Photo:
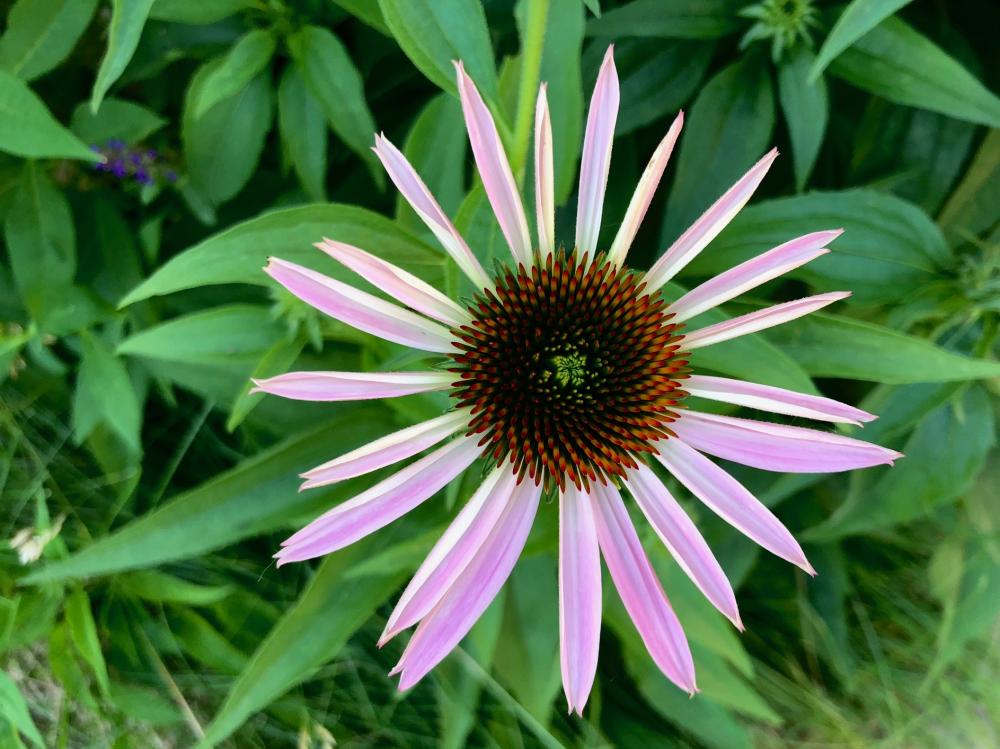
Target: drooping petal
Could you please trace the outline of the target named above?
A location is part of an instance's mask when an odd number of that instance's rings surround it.
[[[682,322],[734,298],[743,293],[829,252],[825,245],[838,237],[844,230],[832,230],[812,233],[790,241],[730,269],[695,288],[670,305],[676,322]]]
[[[626,484],[646,518],[678,564],[712,604],[742,632],[743,628],[734,592],[724,572],[707,544],[695,525],[660,480],[647,465],[642,464],[629,473]]]
[[[700,217],[691,225],[648,271],[645,277],[648,291],[654,291],[671,279],[682,269],[716,237],[744,206],[765,176],[767,171],[778,154],[777,149],[772,149],[725,193]]]
[[[682,440],[696,450],[718,457],[765,470],[796,473],[826,473],[858,469],[884,464],[889,465],[902,454],[876,445],[829,432],[726,416],[684,410],[682,416],[670,426]]]
[[[683,388],[689,395],[739,405],[764,411],[825,421],[858,425],[876,419],[875,415],[829,398],[799,393],[781,388],[747,382],[729,378],[701,375],[693,375],[684,381]]]
[[[680,111],[668,131],[655,150],[640,179],[629,205],[622,223],[608,253],[608,262],[621,266],[624,262],[628,252],[647,211],[672,152],[683,125],[684,113]]]
[[[601,224],[605,192],[610,165],[613,138],[619,105],[619,81],[614,63],[613,45],[608,48],[598,75],[591,99],[582,151],[576,226],[576,248],[585,255],[596,251]]]
[[[791,321],[850,296],[850,292],[833,292],[812,296],[776,305],[743,315],[706,327],[685,335],[683,345],[686,350],[692,350],[753,333]]]
[[[697,690],[693,661],[685,634],[646,555],[619,493],[614,487],[594,484],[591,498],[600,548],[616,588],[627,611],[655,663],[667,677],[683,690],[693,695]]]
[[[539,89],[535,115],[535,146],[534,150],[535,172],[536,219],[540,254],[543,259],[555,251],[554,207],[554,174],[552,130],[547,99],[547,84],[542,83]]]
[[[478,288],[493,288],[489,278],[461,235],[441,208],[419,176],[401,152],[384,136],[377,136],[374,150],[396,187],[421,219],[433,233],[444,248]]]
[[[516,260],[529,268],[532,264],[532,245],[524,210],[510,166],[492,116],[471,79],[467,75],[461,62],[456,62],[457,82],[467,129],[473,153],[485,190],[501,229]]]
[[[734,478],[680,439],[671,438],[657,443],[659,460],[689,491],[720,517],[759,545],[778,556],[798,566],[811,575],[816,574],[794,537],[774,515]]]
[[[368,373],[316,371],[312,372],[292,372],[261,380],[253,380],[256,387],[250,392],[264,392],[295,400],[318,401],[340,401],[363,400],[398,397],[413,394],[448,389],[455,376],[447,372],[406,372]]]
[[[541,490],[531,482],[522,482],[516,489],[492,532],[473,559],[433,610],[419,625],[392,673],[401,673],[399,688],[403,691],[414,685],[446,656],[463,638],[492,601],[510,573],[523,548],[536,512]]]
[[[342,548],[385,526],[413,509],[438,491],[468,467],[480,453],[474,438],[461,437],[434,451],[353,498],[335,507],[283,542],[283,548],[275,555],[279,565],[314,558]]]
[[[427,615],[441,599],[487,540],[510,501],[516,485],[516,476],[508,466],[501,466],[492,471],[465,505],[435,545],[414,575],[389,618],[379,642],[379,648],[397,634],[415,624]]]
[[[562,681],[569,711],[581,715],[593,685],[598,661],[602,607],[600,555],[595,522],[590,498],[570,484],[566,491],[559,495],[559,588],[560,654]]]
[[[452,340],[446,328],[410,311],[305,267],[272,257],[264,270],[291,293],[317,309],[346,324],[384,339],[422,350],[444,353],[453,351]]]
[[[301,488],[307,489],[331,484],[368,473],[393,464],[417,454],[450,436],[467,425],[469,418],[469,410],[461,409],[395,432],[303,473],[302,477],[306,479]]]
[[[317,243],[317,247],[401,303],[452,327],[457,327],[470,321],[469,313],[432,286],[404,270],[365,251],[351,245],[324,238],[323,242]]]

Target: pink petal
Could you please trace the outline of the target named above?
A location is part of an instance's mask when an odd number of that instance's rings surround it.
[[[569,711],[581,715],[592,688],[597,669],[602,611],[602,599],[600,557],[596,528],[590,498],[571,485],[560,497],[559,557],[560,625],[560,648],[562,680]]]
[[[728,378],[700,375],[693,375],[684,381],[683,388],[690,395],[707,399],[734,404],[765,411],[825,421],[859,425],[873,420],[877,417],[867,412],[825,397],[804,394],[776,387],[752,383]]]
[[[379,642],[379,648],[397,634],[423,619],[437,604],[487,541],[511,499],[516,485],[516,476],[507,465],[493,470],[465,505],[428,555],[407,586],[388,620]]]
[[[697,450],[718,457],[765,470],[800,473],[825,473],[851,470],[891,463],[902,454],[873,444],[832,433],[803,428],[719,415],[686,411],[670,427],[684,442]]]
[[[473,559],[429,615],[420,623],[393,672],[401,674],[399,689],[404,690],[414,685],[446,656],[463,638],[492,601],[508,577],[524,546],[536,512],[541,490],[530,482],[523,482],[515,490],[506,508],[487,539]]]
[[[544,83],[540,86],[537,100],[535,118],[535,179],[536,219],[540,253],[543,258],[553,253],[555,248],[554,227],[554,176],[552,130],[546,92],[548,86]]]
[[[424,222],[449,254],[472,281],[480,288],[493,288],[489,278],[463,238],[443,211],[419,176],[404,156],[387,138],[376,135],[376,145],[373,150],[381,161],[394,184],[413,209]]]
[[[605,191],[609,172],[613,138],[619,105],[619,84],[613,57],[613,45],[607,49],[591,99],[582,153],[576,227],[576,245],[578,250],[584,254],[596,251],[601,224]]]
[[[331,484],[368,473],[393,464],[417,454],[443,440],[469,424],[469,410],[461,409],[395,432],[301,474],[306,479],[301,488],[307,489]]]
[[[471,318],[467,311],[430,285],[404,270],[354,246],[325,238],[323,242],[314,245],[401,303],[452,327],[458,327],[469,322]]]
[[[314,558],[342,548],[385,526],[410,511],[433,495],[463,471],[477,458],[481,451],[476,444],[476,439],[462,437],[449,443],[415,462],[353,498],[333,508],[285,541],[281,550],[275,556],[279,565]]]
[[[743,176],[700,217],[680,237],[647,272],[645,278],[648,291],[656,290],[672,278],[708,245],[728,224],[749,200],[778,154],[777,149],[772,149]]]
[[[647,211],[683,126],[684,113],[680,112],[654,152],[640,179],[629,205],[622,223],[609,251],[608,261],[620,266],[624,263],[628,252]]]
[[[461,62],[456,62],[458,87],[471,146],[485,190],[501,229],[516,260],[527,267],[532,265],[532,245],[524,211],[508,160],[493,119],[474,84],[465,72]]]
[[[600,548],[616,588],[648,651],[656,664],[667,677],[682,689],[693,695],[697,690],[693,660],[684,632],[643,549],[630,518],[618,492],[614,487],[595,484],[591,496]]]
[[[680,439],[671,438],[658,443],[658,459],[684,486],[710,509],[735,528],[764,548],[801,568],[811,575],[816,574],[795,539],[776,517],[734,478]]]
[[[256,386],[251,392],[264,392],[295,400],[318,401],[340,401],[363,400],[397,397],[413,394],[448,389],[454,380],[454,375],[446,372],[401,372],[377,373],[332,372],[317,371],[313,372],[292,372],[261,380],[253,380]]]
[[[630,473],[626,483],[631,493],[652,527],[678,564],[712,604],[740,630],[744,629],[741,621],[735,596],[727,577],[702,536],[692,521],[650,468],[640,463],[638,468]]]
[[[829,252],[825,245],[838,237],[844,230],[816,232],[794,239],[737,266],[707,281],[686,294],[669,306],[676,322],[684,321],[734,298],[743,293]]]
[[[769,307],[733,318],[698,330],[686,335],[682,344],[685,350],[692,350],[753,333],[796,319],[850,296],[850,292],[833,292],[808,297]]]
[[[447,329],[412,312],[302,266],[272,257],[264,270],[291,293],[317,309],[346,324],[384,339],[422,350],[446,353],[453,351],[452,339]]]

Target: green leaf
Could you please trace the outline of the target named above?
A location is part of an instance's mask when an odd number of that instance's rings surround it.
[[[390,36],[391,34],[380,9],[377,3],[370,0],[334,0],[334,2],[346,11],[367,25],[385,35]]]
[[[851,290],[857,303],[896,302],[907,293],[918,289],[937,278],[942,269],[953,262],[941,232],[924,212],[906,201],[881,192],[860,189],[841,192],[815,193],[766,201],[746,207],[707,249],[685,269],[685,275],[698,276],[714,275],[808,231],[843,228],[846,232],[831,244],[831,252],[787,274],[806,281],[821,291]]]
[[[677,237],[754,163],[763,155],[769,145],[774,124],[774,100],[769,70],[754,56],[747,56],[717,73],[701,91],[691,108],[690,121],[698,124],[681,140],[676,174],[661,234],[661,244],[667,246]]]
[[[28,738],[31,743],[39,749],[45,749],[46,743],[31,717],[27,704],[16,683],[5,671],[0,671],[0,717],[11,724],[16,731]]]
[[[1000,127],[1000,99],[986,88],[959,63],[931,41],[898,18],[889,18],[864,36],[837,58],[830,67],[830,72],[856,86],[895,103],[936,111],[947,116],[993,127]]]
[[[91,609],[90,600],[82,588],[76,588],[67,597],[65,607],[65,616],[71,638],[75,647],[85,662],[89,665],[95,676],[102,693],[107,696],[109,692],[109,681],[106,663],[101,649],[96,626]]]
[[[735,12],[746,3],[741,0],[634,0],[619,7],[606,11],[599,18],[591,19],[587,25],[587,35],[610,38],[623,37],[652,37],[698,39],[715,39],[736,31],[741,24]]]
[[[184,718],[176,705],[153,689],[134,683],[111,682],[110,689],[111,700],[115,707],[127,716],[148,726],[167,726],[180,723]]]
[[[270,280],[261,270],[271,255],[323,269],[338,278],[355,280],[311,245],[324,236],[371,249],[384,259],[400,266],[433,284],[440,285],[443,279],[444,254],[435,251],[382,216],[358,207],[335,204],[317,204],[299,207],[274,210],[230,228],[205,240],[168,261],[121,302],[122,306],[150,297],[206,285],[231,283],[270,284]]]
[[[941,211],[939,222],[953,244],[988,230],[996,222],[996,207],[1000,202],[1000,130],[992,130],[987,134],[975,155],[966,174]]]
[[[253,7],[253,0],[154,0],[148,16],[157,20],[196,25],[206,25],[215,23],[243,10]]]
[[[97,4],[96,0],[17,0],[7,15],[7,28],[0,40],[0,68],[8,71],[25,81],[30,81],[43,75],[58,66],[71,52],[90,22]]]
[[[284,72],[278,90],[278,121],[281,138],[292,165],[307,195],[314,200],[321,201],[325,199],[325,181],[327,166],[327,131],[323,113],[318,103],[309,91],[297,69],[293,66],[287,66]]]
[[[793,163],[795,173],[796,189],[801,192],[808,181],[824,138],[828,116],[828,101],[826,83],[822,78],[810,80],[808,75],[813,53],[801,45],[789,54],[778,69],[779,98],[791,139]]]
[[[91,99],[91,108],[94,112],[98,111],[103,97],[124,71],[135,51],[154,0],[112,0],[111,20],[108,31],[108,47],[97,74]]]
[[[0,334],[0,385],[5,381],[10,374],[13,366],[21,350],[28,342],[32,336],[28,333],[23,333],[14,335]]]
[[[377,184],[381,185],[384,181],[383,171],[371,149],[376,128],[364,94],[364,85],[361,76],[340,40],[328,30],[314,26],[306,26],[287,40],[295,64],[312,95],[318,103],[334,133],[367,164]]]
[[[840,15],[823,44],[810,69],[809,76],[812,81],[816,81],[832,60],[878,24],[909,3],[912,0],[853,0]]]
[[[99,162],[101,158],[52,117],[45,105],[23,81],[0,69],[0,151],[28,158],[65,158]]]
[[[217,59],[203,65],[193,77],[185,97],[181,128],[181,132],[188,172],[193,186],[215,205],[226,202],[237,194],[255,172],[272,119],[270,85],[266,75],[258,75],[237,94],[220,101],[200,116],[195,116],[195,107],[210,79],[224,65],[224,60]]]
[[[198,90],[198,96],[194,104],[193,117],[200,118],[215,105],[240,93],[260,73],[267,67],[276,48],[276,40],[272,32],[262,29],[254,29],[239,39],[222,59],[220,64],[207,74]]]
[[[903,334],[875,324],[819,313],[813,314],[771,329],[766,336],[814,377],[830,377],[899,384],[954,381],[1000,377],[1000,362],[975,359],[951,352],[923,339]]]
[[[132,596],[159,603],[183,604],[189,606],[208,606],[226,599],[234,590],[233,585],[201,585],[155,570],[142,570],[119,576],[116,580],[122,591]]]
[[[141,420],[140,405],[125,365],[101,339],[89,333],[81,335],[82,356],[74,393],[73,410],[74,438],[81,444],[99,424],[104,424],[121,437],[125,444],[135,456],[141,452],[140,432]]]
[[[109,97],[103,100],[97,112],[93,114],[88,104],[82,103],[74,110],[69,128],[83,141],[92,144],[104,144],[113,139],[118,139],[128,143],[137,143],[166,125],[167,121],[154,112],[134,102]]]
[[[290,340],[286,337],[278,341],[260,358],[251,375],[251,379],[260,379],[275,376],[288,370],[298,357],[304,347],[306,341],[303,335]],[[233,431],[264,398],[266,394],[250,392],[250,383],[233,404],[225,426],[228,431]]]

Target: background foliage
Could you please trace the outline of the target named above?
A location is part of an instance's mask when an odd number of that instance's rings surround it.
[[[1000,593],[997,322],[1000,303],[1000,82],[995,48],[1000,8],[992,2],[761,0],[519,0],[0,0],[0,338],[0,536],[11,540],[0,549],[0,746],[77,747],[351,747],[794,746],[824,742],[857,747],[997,746],[1000,717],[998,628]],[[828,477],[739,474],[803,539],[820,575],[809,581],[707,515],[698,518],[738,589],[748,632],[740,638],[697,594],[656,542],[647,546],[693,643],[702,694],[689,700],[657,673],[613,594],[609,594],[599,678],[585,721],[566,719],[559,685],[552,507],[544,510],[511,583],[460,649],[415,690],[400,696],[386,675],[401,646],[373,647],[394,597],[470,486],[455,487],[417,514],[318,564],[275,569],[268,558],[287,532],[372,479],[299,495],[295,473],[442,406],[433,396],[359,405],[299,404],[247,395],[248,377],[299,368],[386,369],[404,365],[399,350],[314,315],[271,285],[259,268],[270,253],[342,274],[310,247],[324,235],[361,245],[444,288],[460,292],[458,274],[384,178],[368,148],[377,129],[401,145],[485,262],[507,253],[470,166],[449,60],[461,57],[498,117],[519,176],[527,172],[534,90],[548,80],[556,149],[560,236],[569,236],[585,99],[608,41],[615,42],[623,95],[606,217],[619,217],[646,158],[678,109],[687,109],[687,130],[635,248],[633,265],[644,267],[772,143],[784,152],[755,201],[679,279],[684,286],[805,231],[845,226],[834,252],[727,312],[812,291],[852,288],[855,296],[835,310],[703,352],[698,368],[840,397],[882,415],[863,436],[907,452],[897,467]]]

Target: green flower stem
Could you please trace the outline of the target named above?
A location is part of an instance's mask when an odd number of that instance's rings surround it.
[[[514,173],[520,178],[524,170],[531,137],[534,107],[539,81],[549,6],[549,0],[525,0],[527,7],[522,41],[520,77],[514,128],[512,166]]]

